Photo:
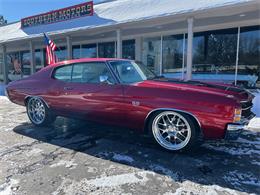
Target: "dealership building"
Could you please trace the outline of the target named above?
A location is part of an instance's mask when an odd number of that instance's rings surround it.
[[[95,57],[106,58],[123,58],[132,59],[146,66],[160,75],[187,80],[191,79],[218,82],[224,82],[251,87],[260,87],[260,0],[254,0],[135,0],[111,0],[103,3],[95,4],[88,2],[82,4],[29,17],[13,23],[0,27],[0,82],[5,83],[26,77],[46,66],[46,52],[43,33],[45,33],[59,46],[55,52],[59,61],[71,59]]]

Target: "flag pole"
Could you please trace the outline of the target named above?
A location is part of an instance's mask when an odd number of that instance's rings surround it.
[[[55,44],[57,49],[60,51],[63,51],[59,48],[61,47],[59,47]],[[45,35],[48,37],[49,36],[45,33],[42,34]]]

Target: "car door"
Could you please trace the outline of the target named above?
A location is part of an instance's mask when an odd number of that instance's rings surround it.
[[[72,65],[71,72],[71,77],[69,81],[60,80],[57,74],[61,71],[58,69],[54,71],[54,78],[56,81],[56,92],[58,96],[59,111],[64,115],[84,118],[88,120],[96,121],[111,124],[117,124],[122,123],[122,120],[124,120],[125,114],[123,96],[123,90],[121,85],[117,83],[110,70],[105,62],[86,62],[82,63],[77,63]]]

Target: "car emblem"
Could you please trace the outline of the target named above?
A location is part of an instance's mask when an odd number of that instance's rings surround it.
[[[135,106],[139,106],[140,104],[140,102],[138,101],[132,101],[132,105]]]

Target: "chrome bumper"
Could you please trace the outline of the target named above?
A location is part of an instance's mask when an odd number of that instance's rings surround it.
[[[230,140],[236,140],[239,136],[244,129],[245,131],[245,128],[248,124],[251,119],[254,118],[255,114],[251,114],[248,118],[242,118],[240,123],[233,123],[227,124],[226,132],[225,137],[225,139]]]

